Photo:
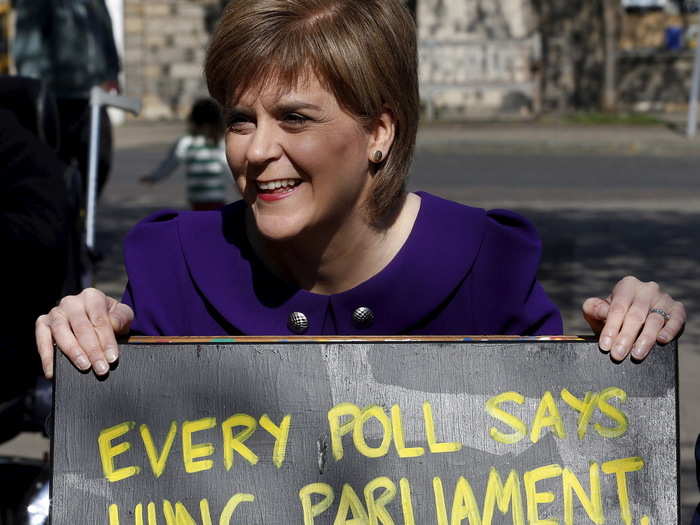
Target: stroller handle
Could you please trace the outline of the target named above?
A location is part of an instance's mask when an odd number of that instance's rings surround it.
[[[94,239],[95,233],[96,195],[99,133],[100,111],[101,107],[114,107],[138,115],[141,110],[141,103],[140,99],[109,93],[97,86],[92,88],[90,95],[91,116],[88,173],[86,217],[86,244],[90,252],[94,250],[95,243]],[[91,275],[84,280],[92,280]],[[84,285],[90,285],[86,281]]]
[[[126,111],[135,115],[139,114],[141,110],[141,100],[136,98],[124,96],[107,92],[97,86],[92,88],[90,95],[90,104],[93,106],[104,106],[117,108]]]

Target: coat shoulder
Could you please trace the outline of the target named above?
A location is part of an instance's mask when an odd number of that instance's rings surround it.
[[[517,213],[509,210],[499,209],[486,210],[452,201],[421,192],[421,196],[427,205],[428,216],[427,221],[434,235],[439,235],[443,233],[450,238],[452,243],[456,246],[467,244],[472,250],[477,250],[476,255],[485,244],[489,246],[493,245],[520,250],[525,249],[539,253],[541,246],[539,236],[535,227],[529,220]]]

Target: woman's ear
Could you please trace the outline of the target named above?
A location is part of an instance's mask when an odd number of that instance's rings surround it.
[[[381,114],[372,122],[370,130],[370,139],[368,145],[368,157],[369,161],[375,164],[381,164],[387,157],[394,140],[395,135],[396,121],[393,113],[389,108],[385,106]]]

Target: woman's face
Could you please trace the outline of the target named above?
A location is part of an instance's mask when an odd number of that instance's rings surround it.
[[[240,192],[250,206],[260,233],[270,240],[287,240],[306,232],[331,233],[353,221],[365,221],[363,204],[369,194],[371,183],[369,152],[372,136],[350,115],[340,108],[334,95],[324,89],[315,77],[311,78],[293,91],[279,92],[273,86],[250,90],[241,96],[229,113],[226,146],[228,160]]]

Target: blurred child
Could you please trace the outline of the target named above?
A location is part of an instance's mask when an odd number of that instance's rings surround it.
[[[188,118],[188,134],[180,138],[175,144],[168,155],[154,172],[141,178],[141,182],[153,184],[171,175],[181,163],[185,164],[188,199],[193,210],[202,211],[219,209],[225,205],[226,197],[226,188],[230,181],[231,175],[226,159],[223,141],[224,129],[223,117],[219,106],[213,99],[203,98],[195,102]]]

